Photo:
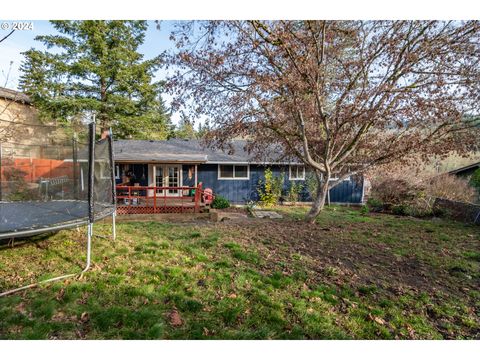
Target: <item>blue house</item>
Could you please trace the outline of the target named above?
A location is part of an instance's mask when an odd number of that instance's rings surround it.
[[[300,201],[312,201],[306,185],[308,175],[302,163],[273,160],[276,154],[272,154],[271,159],[255,160],[245,150],[246,141],[240,140],[233,140],[229,151],[216,150],[206,147],[198,140],[171,139],[160,141],[138,140],[114,140],[115,170],[117,184],[156,187],[170,187],[174,189],[162,189],[162,194],[171,197],[182,194],[176,187],[192,187],[201,182],[203,189],[210,188],[215,195],[220,195],[226,198],[233,204],[244,204],[249,201],[257,201],[259,198],[257,189],[260,181],[264,179],[265,169],[270,168],[275,176],[284,176],[284,193],[286,194],[292,182],[300,184]],[[364,186],[362,176],[355,179],[348,179],[339,184],[330,191],[330,203],[362,203]]]

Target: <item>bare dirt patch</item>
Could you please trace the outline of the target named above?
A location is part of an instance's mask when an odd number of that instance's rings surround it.
[[[325,274],[337,271],[336,280],[358,286],[373,284],[396,295],[408,290],[432,293],[439,290],[460,296],[468,289],[480,290],[480,285],[475,277],[460,278],[451,275],[447,268],[433,265],[417,254],[415,247],[400,256],[396,250],[405,246],[400,239],[395,244],[385,244],[376,240],[379,230],[377,224],[367,223],[350,224],[346,227],[338,228],[331,228],[318,224],[309,224],[299,221],[279,221],[264,219],[260,221],[239,224],[231,223],[219,224],[218,226],[243,235],[236,239],[248,245],[257,247],[259,243],[264,244],[264,255],[269,257],[269,263],[275,263],[290,258],[292,254],[299,254],[311,258],[316,266],[315,272],[318,280],[325,278]],[[417,243],[422,253],[431,252],[432,257],[443,256],[439,252],[435,234],[425,232],[415,234],[418,238]],[[371,234],[371,242],[364,234],[364,239],[355,238],[358,233]],[[475,241],[472,237],[472,248]],[[384,235],[389,230],[383,230]]]

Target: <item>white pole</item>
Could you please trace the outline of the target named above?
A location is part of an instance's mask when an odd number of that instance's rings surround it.
[[[88,225],[87,232],[87,259],[86,266],[82,272],[86,272],[90,267],[91,261],[91,241],[93,234],[93,223],[89,223]]]
[[[114,241],[116,238],[116,212],[115,210],[112,214],[112,237]]]
[[[362,176],[362,185],[361,200],[361,204],[364,204],[365,188],[365,178],[363,174]]]

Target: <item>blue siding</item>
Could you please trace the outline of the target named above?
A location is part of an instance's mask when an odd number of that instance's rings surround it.
[[[214,193],[223,196],[233,203],[241,204],[251,200],[255,201],[259,200],[257,189],[260,179],[264,179],[265,166],[257,165],[250,165],[250,180],[218,180],[218,164],[203,164],[198,166],[198,181],[203,183],[203,188],[209,188],[213,189]],[[330,190],[330,201],[344,203],[360,203],[362,195],[362,180],[357,182],[348,180],[350,181],[344,181]],[[282,166],[276,165],[270,167],[275,176],[280,176],[282,173],[285,177],[283,193],[287,193],[291,183],[288,179],[288,166]],[[301,182],[303,186],[300,196],[300,201],[312,201],[308,193],[305,181],[297,180],[295,182]],[[184,165],[184,185],[189,186],[193,185],[193,180],[186,182],[189,167]]]
[[[250,166],[250,180],[218,180],[218,164],[204,164],[198,166],[198,181],[203,183],[203,188],[211,188],[215,194],[218,194],[226,198],[233,203],[244,203],[250,200],[255,200],[258,195],[256,189],[260,176],[259,171],[259,167],[255,166]]]
[[[259,200],[257,189],[260,179],[264,180],[264,174],[267,167],[260,165],[250,165],[250,176],[249,180],[218,180],[218,164],[202,164],[198,166],[198,171],[197,180],[203,184],[203,188],[211,188],[215,194],[218,194],[228,199],[231,203],[238,204],[243,204],[251,200],[255,201]],[[362,196],[362,186],[363,178],[358,181],[345,181],[330,190],[330,201],[342,203],[360,203]],[[135,176],[135,181],[131,182],[137,182],[144,186],[148,185],[148,164],[131,164],[130,166]],[[288,179],[288,166],[271,165],[270,167],[274,175],[279,176],[283,175],[285,177],[283,194],[287,194],[291,183]],[[189,168],[195,165],[183,164],[182,179],[183,177],[183,186],[194,186],[194,172],[190,180],[188,177]],[[301,180],[294,181],[303,185],[300,194],[300,201],[312,201],[306,187],[306,182]],[[122,169],[124,165],[120,165]]]
[[[360,181],[347,180],[342,182],[330,190],[330,202],[349,203],[361,203],[362,199],[362,195],[363,179],[358,180]]]

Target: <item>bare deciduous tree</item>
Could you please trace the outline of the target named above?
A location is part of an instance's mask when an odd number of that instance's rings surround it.
[[[480,22],[394,21],[230,21],[222,22],[179,23],[171,36],[179,50],[166,58],[177,69],[169,83],[177,108],[209,116],[212,126],[210,145],[224,147],[232,137],[242,136],[249,139],[248,150],[260,157],[272,144],[281,145],[287,156],[299,159],[315,174],[320,186],[307,219],[312,222],[323,208],[328,190],[346,178],[376,166],[396,162],[407,162],[415,156],[444,155],[452,151],[464,152],[478,144],[480,33]],[[331,181],[333,173],[337,180]]]

